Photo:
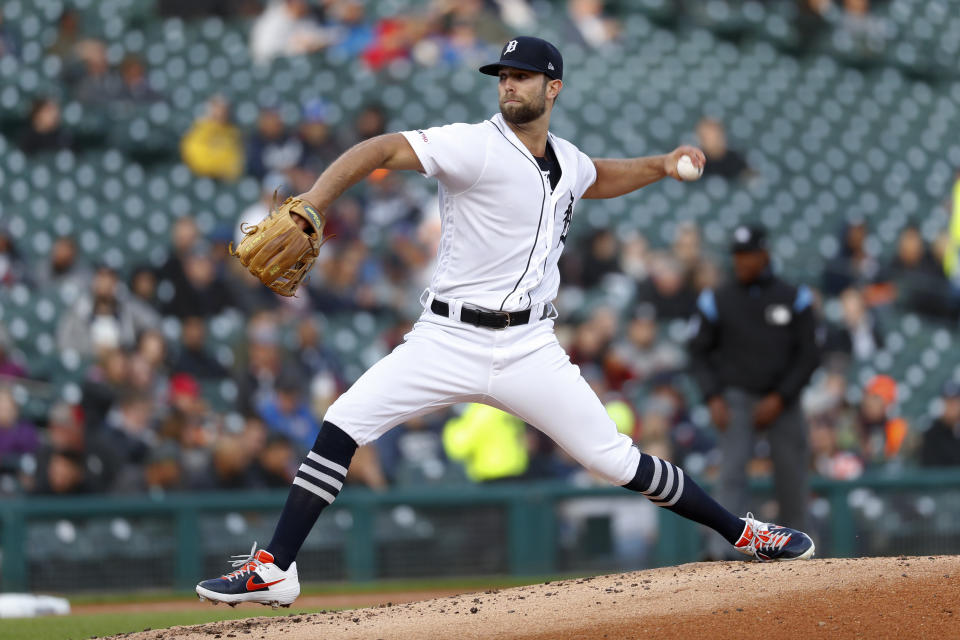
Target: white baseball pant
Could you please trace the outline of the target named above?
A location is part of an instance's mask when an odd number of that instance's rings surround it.
[[[584,467],[616,485],[624,485],[634,478],[641,455],[628,436],[619,433],[604,407],[560,345],[554,333],[552,318],[500,330],[478,327],[425,311],[405,340],[394,351],[375,364],[330,406],[324,418],[346,432],[360,445],[372,442],[397,424],[437,409],[462,402],[482,402],[513,414],[546,434]]]

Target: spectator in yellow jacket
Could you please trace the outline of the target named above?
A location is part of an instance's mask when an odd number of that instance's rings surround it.
[[[951,218],[948,230],[948,243],[943,259],[944,271],[953,284],[955,289],[960,290],[960,170],[958,170],[952,191],[951,204]]]
[[[238,178],[242,173],[245,162],[242,138],[239,130],[230,120],[230,110],[228,102],[221,96],[214,96],[207,104],[205,115],[197,119],[181,141],[181,151],[184,162],[196,175],[218,179],[231,180]]]
[[[470,404],[463,414],[448,421],[444,426],[442,438],[445,451],[449,458],[462,462],[465,466],[467,475],[473,482],[484,482],[520,476],[526,471],[529,460],[526,446],[524,422],[502,411],[483,404]]]

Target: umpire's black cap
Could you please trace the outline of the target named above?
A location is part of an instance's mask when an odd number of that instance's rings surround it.
[[[736,253],[746,252],[767,251],[767,234],[766,229],[758,225],[740,225],[734,230],[731,245],[731,252]]]
[[[508,67],[543,73],[552,79],[562,79],[563,71],[563,61],[560,52],[554,45],[547,41],[539,38],[528,36],[518,36],[504,45],[498,62],[485,65],[479,68],[480,72],[488,75],[497,76],[501,67]]]

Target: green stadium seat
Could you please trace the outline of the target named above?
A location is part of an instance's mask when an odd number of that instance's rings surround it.
[[[790,3],[712,1],[697,8],[707,28],[675,21],[676,3],[647,0],[622,4],[624,48],[596,53],[568,43],[563,50],[572,73],[556,116],[556,129],[594,155],[616,155],[665,149],[691,137],[697,119],[706,113],[720,116],[736,146],[745,149],[758,178],[742,184],[709,179],[694,187],[669,183],[650,189],[640,200],[591,204],[584,227],[607,225],[642,229],[652,240],[669,241],[669,224],[679,215],[701,221],[708,242],[723,246],[729,228],[755,218],[787,231],[775,244],[785,267],[803,272],[808,263],[837,254],[836,228],[851,207],[885,218],[874,230],[882,251],[890,251],[909,211],[937,211],[960,163],[960,146],[949,134],[959,128],[960,83],[915,78],[918,71],[954,66],[960,46],[960,20],[943,1],[920,3],[895,0],[875,10],[892,21],[901,44],[883,53],[904,67],[851,68],[820,51],[798,59],[781,52],[798,44]],[[64,123],[83,141],[100,143],[109,131],[110,152],[27,159],[0,136],[0,200],[5,221],[17,240],[29,238],[24,250],[37,254],[56,235],[71,233],[88,222],[99,222],[78,235],[82,252],[89,257],[126,265],[147,247],[167,242],[173,216],[200,213],[204,230],[232,222],[238,210],[259,197],[260,185],[251,177],[229,185],[197,179],[175,159],[179,140],[212,91],[221,86],[234,102],[236,119],[243,128],[252,127],[260,104],[271,97],[281,100],[284,117],[295,123],[304,100],[320,96],[330,103],[330,124],[341,125],[364,103],[381,100],[402,127],[487,117],[489,109],[475,100],[482,80],[473,70],[423,69],[400,63],[377,75],[331,51],[300,58],[282,58],[265,67],[251,68],[248,49],[249,21],[213,18],[191,21],[157,18],[152,0],[79,1],[76,5],[95,19],[90,32],[108,37],[112,58],[134,52],[146,60],[152,82],[169,100],[109,122],[100,113],[68,99],[63,106]],[[21,123],[30,97],[61,75],[62,63],[36,44],[47,39],[64,3],[54,0],[28,12],[24,0],[8,0],[2,7],[6,20],[31,37],[21,62],[0,58],[0,129],[12,132]],[[899,368],[900,351],[930,353],[930,338],[910,336],[898,319],[893,333],[911,345],[892,353],[885,369]],[[378,330],[361,321],[340,338],[368,343]],[[552,22],[563,9],[544,4],[544,33],[558,32]],[[946,365],[927,356],[918,366],[935,378]],[[371,15],[386,15],[409,1],[372,5]],[[29,201],[37,203],[31,216],[6,210]],[[602,81],[612,72],[623,78],[623,86]],[[713,34],[742,34],[736,43]],[[154,163],[147,169],[130,160],[138,158]],[[47,344],[40,333],[33,344]]]

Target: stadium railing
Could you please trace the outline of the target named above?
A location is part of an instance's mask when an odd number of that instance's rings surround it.
[[[314,532],[324,539],[320,557],[339,554],[340,571],[326,577],[359,582],[403,575],[402,563],[415,555],[420,563],[411,575],[492,574],[536,576],[618,570],[618,559],[609,553],[600,564],[572,566],[563,562],[563,530],[569,528],[563,505],[584,499],[625,500],[629,509],[640,508],[645,499],[612,487],[577,487],[555,481],[517,484],[406,487],[377,492],[349,486],[321,522],[338,521],[344,533],[335,540],[323,532]],[[260,533],[268,531],[286,496],[286,490],[256,492],[219,492],[141,496],[24,497],[0,501],[0,591],[47,590],[69,592],[75,583],[69,575],[80,568],[63,569],[63,557],[77,561],[95,551],[113,558],[121,577],[113,587],[190,589],[245,540],[248,545],[252,530],[211,536],[202,519],[254,513],[262,525]],[[894,474],[866,474],[850,482],[814,478],[811,519],[819,556],[842,557],[877,555],[960,553],[960,469],[936,469]],[[644,558],[643,566],[668,566],[703,558],[702,528],[661,509],[648,511],[656,521],[656,536]],[[115,535],[118,521],[136,523],[152,518],[170,525],[143,535],[137,552],[121,551],[122,541],[104,534],[85,546],[47,525],[110,518]],[[395,546],[404,533],[392,523],[399,510],[405,510],[407,523],[417,523],[419,545]],[[162,568],[146,583],[128,579],[137,569],[137,556],[160,554],[153,562]],[[444,553],[459,558],[472,554],[483,556],[488,546],[502,549],[488,564],[450,564]],[[758,499],[770,496],[770,481],[756,481],[752,487]],[[60,575],[63,581],[51,583],[37,577],[52,572]],[[390,574],[400,556],[401,570]],[[44,559],[40,550],[54,548]],[[394,544],[393,555],[384,546]]]

